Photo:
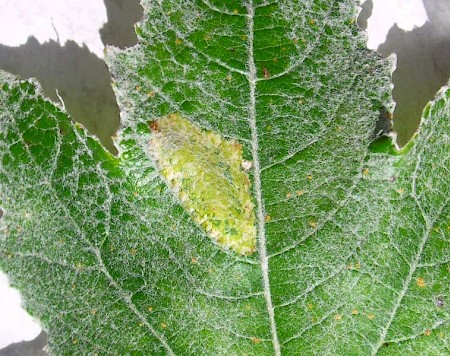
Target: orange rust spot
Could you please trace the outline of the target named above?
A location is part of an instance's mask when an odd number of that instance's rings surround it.
[[[143,88],[141,86],[137,86],[134,88],[138,91],[139,91]]]
[[[314,307],[312,303],[308,303],[307,306],[308,309],[310,310],[314,309],[312,308]]]
[[[293,40],[292,40],[294,44],[298,44],[298,38],[293,38]]]
[[[198,259],[194,257],[191,259],[191,263],[196,264],[198,261]]]
[[[430,336],[432,332],[432,330],[428,330],[430,329],[426,330],[425,330],[424,334],[427,336]]]
[[[305,102],[301,99],[299,99],[298,102],[298,104],[302,104]]]
[[[148,97],[151,98],[155,97],[156,93],[153,91],[151,91],[148,93]]]
[[[163,322],[162,321],[161,326],[163,329],[167,328],[167,323]]]
[[[151,312],[149,313],[153,312],[153,308],[154,307],[150,306],[147,308],[148,312]]]
[[[375,317],[375,315],[370,313],[371,314],[367,314],[367,318],[371,320],[373,320]]]
[[[266,70],[268,69],[264,67],[263,70],[263,74],[265,79],[268,79],[270,76],[270,74],[268,70]]]
[[[211,38],[211,36],[209,35],[205,35],[204,38],[205,41],[209,41]]]
[[[271,220],[271,217],[268,213],[265,217],[265,221],[268,222]]]
[[[76,338],[72,340],[73,345],[74,344],[77,344],[78,342],[78,340]]]
[[[302,190],[298,190],[296,193],[297,196],[300,196],[304,194],[304,191]]]
[[[317,227],[317,223],[314,221],[309,221],[308,224],[310,227],[316,229]]]
[[[91,312],[92,315],[94,315],[98,312],[97,311],[96,309],[92,309]]]
[[[342,320],[342,315],[338,314],[336,314],[334,318],[336,318],[334,319],[338,321]]]
[[[310,174],[311,175],[307,175],[307,179],[310,180],[314,179],[312,178],[314,177]]]
[[[131,247],[130,252],[132,255],[136,255],[137,251],[136,249],[132,248]]]
[[[405,192],[404,188],[400,188],[396,191],[400,194],[403,194]]]
[[[233,11],[233,15],[234,13],[235,15],[239,13],[240,12],[236,9],[234,9]]]
[[[361,265],[360,266],[360,262],[357,262],[354,267],[356,268],[354,269],[360,269]]]
[[[417,286],[421,288],[425,288],[426,286],[426,284],[423,278],[421,277],[420,276],[417,280]]]
[[[351,312],[352,315],[358,315],[358,313],[359,313],[357,309],[353,309]]]
[[[182,39],[178,38],[175,40],[175,44],[178,45],[182,44],[183,40],[182,42]]]
[[[354,268],[353,263],[352,265],[351,263],[347,265],[347,269],[351,269],[350,270]]]
[[[316,23],[317,22],[313,19],[310,19],[309,21],[310,25],[315,25]]]
[[[254,337],[251,339],[254,344],[258,344],[261,343],[261,339]]]
[[[140,327],[143,327],[144,325],[143,321],[142,323],[141,321],[139,324]]]
[[[362,175],[368,175],[369,173],[369,169],[367,168],[365,168],[362,173],[364,174]]]
[[[228,81],[231,81],[232,78],[231,75],[227,75],[226,78]]]
[[[292,196],[291,192],[288,192],[286,195],[287,198],[291,198]]]

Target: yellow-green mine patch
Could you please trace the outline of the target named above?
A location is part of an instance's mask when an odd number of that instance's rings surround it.
[[[247,255],[255,251],[256,239],[256,231],[254,205],[250,193],[250,181],[246,173],[242,168],[249,164],[242,159],[242,145],[234,140],[226,140],[216,133],[200,129],[179,114],[175,113],[151,122],[152,134],[150,142],[150,149],[156,160],[162,175],[171,189],[194,220],[206,231],[209,236],[222,246],[229,248],[240,254]]]

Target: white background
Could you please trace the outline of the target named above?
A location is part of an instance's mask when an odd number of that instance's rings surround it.
[[[98,31],[107,20],[106,10],[102,0],[24,0],[18,1],[0,0],[0,43],[9,46],[19,46],[27,41],[28,36],[33,35],[41,44],[51,39],[58,41],[63,45],[68,39],[73,40],[81,46],[85,45],[100,58],[103,58],[103,45]],[[415,27],[420,27],[426,22],[427,16],[421,0],[373,0],[374,5],[372,15],[368,22],[368,47],[375,50],[379,44],[383,43],[391,26],[395,23],[404,30],[411,30]],[[32,319],[20,306],[20,297],[18,292],[9,288],[6,276],[0,272],[0,349],[14,342],[33,339],[40,333],[41,329],[38,322]]]

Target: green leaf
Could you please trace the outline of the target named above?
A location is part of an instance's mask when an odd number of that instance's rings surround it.
[[[111,155],[79,125],[72,124],[66,114],[43,97],[33,82],[21,81],[3,73],[0,78],[0,204],[4,212],[0,228],[0,266],[22,292],[28,310],[40,320],[49,333],[49,347],[53,354],[113,354],[286,355],[449,354],[450,331],[449,236],[450,90],[445,87],[425,110],[419,134],[403,154],[391,154],[391,149],[370,149],[379,109],[390,106],[389,65],[365,49],[364,39],[355,26],[355,1],[218,2],[220,1],[143,1],[144,19],[137,27],[139,46],[122,51],[110,47],[108,58],[122,115],[122,126],[117,139],[119,158]],[[156,136],[149,125],[177,112],[193,126],[242,145],[243,160],[253,163],[249,172],[257,229],[257,252],[244,257],[212,242],[203,228],[184,209],[178,194],[169,186],[151,144]],[[199,160],[217,162],[201,149],[195,148]],[[211,172],[226,172],[226,164],[219,163],[220,168],[205,167]],[[173,151],[169,151],[169,165],[175,168]],[[192,172],[193,180],[200,182],[200,173]],[[187,188],[191,198],[197,191]]]

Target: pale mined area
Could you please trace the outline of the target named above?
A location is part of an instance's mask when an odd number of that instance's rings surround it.
[[[168,184],[194,220],[205,229],[209,236],[221,245],[231,249],[240,254],[249,254],[255,251],[256,239],[256,232],[254,206],[250,193],[250,181],[243,169],[249,169],[250,163],[242,159],[242,145],[235,140],[226,140],[214,132],[202,130],[178,114],[172,114],[151,123],[153,134],[150,143],[151,152],[156,159],[161,173]]]

